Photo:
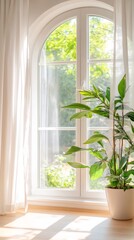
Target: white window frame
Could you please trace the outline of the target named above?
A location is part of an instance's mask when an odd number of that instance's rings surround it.
[[[87,20],[89,15],[95,15],[106,18],[109,20],[113,20],[113,12],[109,10],[101,8],[93,7],[89,7],[87,8],[81,8],[68,11],[61,14],[49,22],[42,30],[38,37],[33,51],[32,58],[32,117],[32,147],[32,162],[32,170],[31,195],[36,196],[51,197],[53,196],[58,197],[82,199],[86,198],[93,201],[97,200],[99,201],[105,199],[104,191],[96,191],[92,190],[88,192],[85,184],[86,182],[86,174],[85,169],[79,170],[78,168],[76,182],[76,188],[74,192],[74,190],[60,189],[53,190],[45,189],[38,189],[37,178],[38,178],[37,173],[37,158],[38,154],[37,149],[38,144],[37,141],[38,137],[37,124],[38,118],[36,113],[38,112],[37,107],[37,90],[38,86],[37,82],[38,76],[38,68],[37,70],[39,54],[43,44],[45,40],[54,29],[61,24],[66,21],[73,17],[79,18],[77,19],[79,27],[77,30],[78,37],[77,40],[77,57],[78,55],[77,62],[77,88],[80,89],[82,88],[84,83],[87,78],[88,73],[86,69],[87,69],[86,62],[84,63],[86,59],[86,54],[87,34],[85,24],[87,24]],[[82,143],[85,139],[86,127],[85,121],[82,121],[82,127],[83,131],[81,135],[79,131],[81,122],[77,121],[78,137],[79,135],[77,144],[80,145],[80,137]],[[77,155],[81,155],[81,159],[86,159],[85,156],[86,153],[83,152]],[[77,101],[81,100],[79,95]],[[81,31],[81,40],[79,37]],[[81,69],[81,61],[83,66]],[[80,55],[82,60],[80,60]],[[81,83],[81,78],[83,80]]]

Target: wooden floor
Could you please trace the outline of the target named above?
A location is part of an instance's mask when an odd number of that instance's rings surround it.
[[[97,214],[81,212],[62,211],[46,210],[35,211],[32,210],[25,214],[15,214],[4,216],[0,216],[0,239],[5,240],[66,240],[134,240],[134,220],[124,221],[119,221],[113,220],[109,217],[103,214]]]

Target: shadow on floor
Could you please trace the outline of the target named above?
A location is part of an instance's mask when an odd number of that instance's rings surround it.
[[[38,212],[34,213],[30,212],[24,215],[18,215],[14,217],[12,216],[6,216],[0,217],[0,240],[44,240],[134,240],[134,220],[126,221],[119,221],[113,220],[109,218],[98,216],[91,216],[90,214],[86,215],[74,213],[62,213],[60,212],[56,213],[52,212],[43,212],[45,213]]]

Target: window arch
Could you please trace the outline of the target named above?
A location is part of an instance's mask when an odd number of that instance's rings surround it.
[[[76,171],[67,166],[66,160],[62,154],[72,143],[80,145],[92,131],[101,129],[108,132],[108,126],[101,119],[96,118],[90,121],[69,122],[69,117],[72,113],[67,110],[60,109],[62,106],[80,100],[78,89],[85,88],[93,83],[101,85],[102,88],[110,84],[110,80],[112,75],[112,54],[113,32],[112,14],[109,10],[90,7],[92,8],[81,8],[70,11],[60,15],[47,25],[42,32],[39,38],[38,47],[35,48],[38,58],[38,66],[37,77],[33,83],[33,122],[33,129],[36,130],[33,134],[33,144],[34,148],[33,155],[33,178],[32,189],[33,193],[51,195],[55,194],[59,196],[78,197],[89,197],[92,199],[103,196],[103,191],[99,196],[97,191],[99,190],[101,184],[97,183],[93,184],[88,178],[88,174],[85,170],[81,172],[80,170]],[[78,161],[89,158],[85,153],[75,155]],[[98,186],[96,191],[95,185]],[[89,161],[93,161],[91,157]],[[57,184],[54,187],[54,182]],[[62,168],[60,173],[60,168]]]

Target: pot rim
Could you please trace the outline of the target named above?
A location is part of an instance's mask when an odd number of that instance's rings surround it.
[[[130,190],[134,190],[134,188],[130,188],[125,190],[123,188],[121,189],[115,188],[105,187],[105,190],[108,190],[106,189],[111,190],[115,190],[122,191],[123,189],[124,192]]]

